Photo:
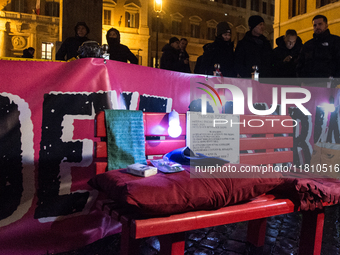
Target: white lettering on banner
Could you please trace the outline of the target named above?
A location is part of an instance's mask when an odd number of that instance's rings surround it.
[[[288,88],[281,88],[281,115],[286,115],[286,106],[289,104],[293,104],[299,109],[306,115],[312,115],[302,104],[308,102],[311,98],[311,94],[309,90],[302,88],[286,87]],[[244,95],[241,89],[234,85],[226,84],[216,84],[213,86],[217,89],[228,89],[232,93],[233,99],[233,115],[244,115]],[[278,103],[278,92],[276,87],[272,87],[272,106],[270,109],[262,110],[258,110],[254,108],[253,103],[253,91],[251,87],[247,89],[247,96],[248,98],[247,102],[248,108],[253,114],[258,115],[268,115],[272,114],[276,110]],[[202,96],[201,99],[201,112],[203,115],[207,115],[206,107],[207,101],[206,97]],[[300,93],[305,95],[305,97],[300,99],[291,99],[287,98],[287,93],[293,93],[297,94]]]
[[[22,159],[22,176],[23,184],[22,182],[23,189],[21,198],[20,203],[15,211],[8,217],[0,221],[0,227],[6,226],[22,218],[28,211],[31,206],[35,191],[35,182],[34,173],[35,169],[34,164],[34,155],[33,128],[33,124],[31,118],[31,111],[27,102],[23,99],[16,95],[8,93],[0,93],[1,96],[9,98],[10,100],[18,106],[18,111],[20,112],[19,119],[20,123]]]
[[[246,122],[246,120],[243,120],[243,122],[236,122],[231,119],[230,120],[224,119],[213,119],[213,127],[215,127],[218,125],[225,125],[229,123],[230,123],[230,127],[232,127],[235,125],[243,125],[243,127],[246,127],[246,123],[248,127],[260,127],[264,126],[267,121],[271,122],[271,127],[274,127],[274,121],[279,121],[279,119],[267,119],[263,120],[259,119],[251,119]],[[296,120],[292,119],[284,119],[286,120],[282,120],[280,124],[284,127],[293,127],[297,126],[298,122]],[[286,122],[290,122],[294,123],[292,125],[288,125],[284,124]]]

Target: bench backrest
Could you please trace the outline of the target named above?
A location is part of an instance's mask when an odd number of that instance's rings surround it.
[[[265,165],[269,164],[293,162],[293,153],[291,149],[293,146],[293,128],[290,123],[285,123],[284,127],[281,122],[291,118],[288,116],[277,116],[279,115],[267,116],[241,115],[240,122],[246,125],[240,125],[240,163],[258,165]],[[175,149],[186,146],[186,114],[179,114],[182,131],[181,135],[177,138],[171,138],[168,134],[167,130],[168,124],[168,113],[143,113],[144,128],[145,136],[145,150],[147,159],[158,158]],[[96,172],[97,174],[105,172],[107,167],[107,157],[106,134],[105,115],[103,111],[96,115],[95,124],[95,136],[102,140],[95,143],[95,154]],[[255,124],[256,120],[262,120],[267,124],[262,126],[259,121]],[[255,125],[260,127],[250,127]],[[155,128],[160,126],[164,128]],[[274,119],[276,121],[269,121]]]

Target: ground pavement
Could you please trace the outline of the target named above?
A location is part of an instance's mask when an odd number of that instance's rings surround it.
[[[208,228],[187,232],[185,255],[284,255],[297,254],[298,250],[300,228],[302,219],[300,213],[291,213],[293,214],[282,215],[268,218],[265,245],[260,249],[253,248],[246,242],[247,222],[238,223]],[[335,255],[340,254],[340,206],[326,207],[325,222],[322,249],[322,255]],[[58,254],[56,255],[119,255],[120,239],[120,234],[116,234],[105,238],[77,250]],[[141,255],[159,255],[159,243],[156,237],[143,239],[141,246]]]

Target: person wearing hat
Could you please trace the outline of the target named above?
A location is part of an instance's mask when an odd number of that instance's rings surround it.
[[[78,53],[77,53],[79,46],[81,46],[84,42],[89,40],[87,37],[90,31],[89,27],[87,26],[85,22],[78,22],[74,28],[75,32],[75,36],[67,38],[62,44],[60,48],[56,54],[56,60],[64,60],[62,61],[68,60],[72,58],[77,57]]]
[[[201,73],[209,75],[213,75],[215,71],[215,65],[218,64],[219,66],[219,70],[223,76],[228,77],[235,77],[234,64],[234,43],[231,39],[231,30],[227,22],[219,22],[216,27],[216,35],[215,39],[213,43],[207,45],[205,50],[203,56],[201,64]]]
[[[163,69],[175,71],[180,71],[180,67],[181,63],[179,57],[180,49],[179,44],[179,40],[177,37],[173,37],[169,39],[169,43],[165,45],[162,49],[163,54],[160,60],[160,68]]]
[[[133,64],[138,64],[138,59],[130,50],[127,46],[120,43],[120,33],[117,29],[113,28],[109,29],[106,35],[107,42],[109,46],[109,48],[108,52],[110,55],[110,60],[114,60],[122,62],[126,62],[128,61]]]
[[[257,66],[260,77],[271,77],[271,60],[272,48],[270,43],[267,39],[263,34],[265,27],[264,20],[261,16],[257,15],[253,15],[248,19],[249,31],[245,35],[243,39],[239,41],[235,50],[235,66],[237,77],[244,78],[251,78],[251,75],[254,71],[252,66]]]

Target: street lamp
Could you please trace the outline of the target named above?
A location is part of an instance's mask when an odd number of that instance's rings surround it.
[[[162,0],[154,0],[154,10],[157,14],[156,25],[156,60],[155,67],[158,68],[158,41],[159,25],[159,16],[162,11]]]

